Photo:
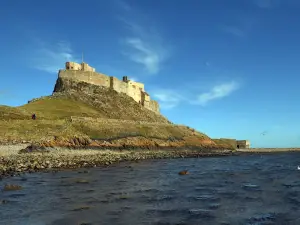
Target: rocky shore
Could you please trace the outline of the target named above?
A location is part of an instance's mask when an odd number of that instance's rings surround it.
[[[35,149],[35,151],[24,151],[24,146],[26,150],[26,145],[21,144],[19,145],[4,145],[0,146],[0,177],[2,178],[10,176],[19,175],[25,172],[33,173],[31,172],[44,171],[46,172],[64,169],[69,169],[87,167],[107,166],[114,163],[118,163],[124,161],[136,161],[148,159],[156,159],[198,157],[221,156],[225,156],[234,154],[232,150],[225,150],[191,149],[187,150],[177,149],[151,150],[117,150],[95,149],[70,149],[58,147],[48,147],[41,149]]]
[[[241,149],[237,150],[237,152],[242,153],[272,153],[289,152],[299,152],[300,150],[300,148],[252,148],[248,149]]]

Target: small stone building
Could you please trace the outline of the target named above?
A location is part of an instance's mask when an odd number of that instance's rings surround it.
[[[237,140],[236,143],[236,148],[239,149],[246,149],[250,148],[250,141],[246,140]]]

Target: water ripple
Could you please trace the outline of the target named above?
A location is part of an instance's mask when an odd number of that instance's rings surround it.
[[[53,173],[42,173],[26,174],[19,177],[13,177],[0,181],[0,188],[8,183],[22,186],[21,190],[10,192],[0,191],[0,224],[9,224],[13,225],[26,224],[57,224],[128,224],[132,225],[155,224],[206,224],[254,224],[258,225],[275,224],[300,224],[299,212],[300,204],[300,188],[299,171],[295,170],[299,163],[300,153],[283,153],[277,154],[244,156],[234,157],[219,157],[188,159],[156,160],[142,161],[138,163],[129,162],[109,167],[62,171]],[[179,176],[178,172],[183,169],[188,169],[190,173],[186,176]]]

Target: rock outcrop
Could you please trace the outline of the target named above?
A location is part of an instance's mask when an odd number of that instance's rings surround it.
[[[174,149],[185,149],[217,150],[221,150],[230,149],[229,146],[223,145],[219,145],[215,143],[209,138],[202,137],[198,136],[184,137],[181,139],[177,139],[173,138],[167,139],[149,138],[138,136],[140,137],[128,137],[111,140],[93,140],[89,138],[78,137],[68,138],[60,137],[56,137],[52,140],[35,143],[20,151],[24,153],[28,152],[41,151],[46,150],[50,148],[60,147],[72,149],[101,149],[120,150],[133,149],[141,150]]]
[[[152,111],[145,108],[139,104],[135,102],[132,98],[125,94],[117,92],[108,88],[83,82],[80,82],[73,80],[59,77],[56,82],[53,93],[52,97],[65,97],[74,100],[83,102],[90,105],[101,112],[104,117],[123,120],[129,120],[154,122],[167,123],[171,123],[165,117]]]

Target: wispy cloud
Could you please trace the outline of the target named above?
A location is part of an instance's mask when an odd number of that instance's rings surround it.
[[[170,109],[176,107],[184,98],[174,91],[170,90],[162,89],[158,89],[160,90],[155,90],[152,95],[153,97],[159,101],[160,105],[160,107],[166,109]]]
[[[36,44],[36,49],[38,49],[33,52],[33,54],[31,62],[34,68],[40,70],[50,73],[57,73],[59,69],[63,68],[64,66],[64,62],[69,61],[77,61],[76,56],[75,58],[74,53],[71,48],[69,43],[64,41],[59,42],[54,44],[48,44],[42,41],[38,40],[35,44]]]
[[[252,32],[255,27],[259,22],[259,17],[258,17],[254,14],[245,14],[241,15],[239,13],[236,17],[234,21],[233,21],[229,24],[225,24],[220,27],[221,31],[239,38],[244,38],[248,36]]]
[[[193,103],[198,104],[204,106],[209,102],[215,100],[223,98],[228,96],[233,92],[239,88],[239,86],[237,82],[233,81],[230,82],[221,84],[213,87],[212,89],[205,93],[199,94],[195,102]]]
[[[245,31],[237,27],[231,26],[225,26],[221,29],[225,32],[233,35],[239,37],[244,37],[245,35]]]
[[[128,11],[128,12],[132,10],[132,8],[129,3],[122,0],[115,0],[115,3],[123,10]]]
[[[162,108],[167,109],[171,109],[183,103],[185,104],[198,105],[203,106],[203,107],[207,106],[209,102],[219,100],[226,97],[230,96],[232,93],[240,88],[240,84],[234,80],[230,82],[226,82],[218,85],[213,86],[211,89],[206,92],[202,93],[192,92],[178,93],[178,91],[173,90],[161,89],[153,90],[151,96],[159,102]]]
[[[135,62],[144,66],[147,71],[151,74],[155,74],[158,73],[161,68],[161,65],[165,59],[165,55],[163,51],[163,49],[157,48],[155,48],[152,44],[141,39],[141,38],[136,37],[134,38],[127,38],[125,41],[128,46],[132,48],[132,51],[128,54],[131,60]]]
[[[119,21],[121,21],[127,33],[122,39],[122,44],[124,45],[125,49],[122,50],[123,54],[135,63],[140,65],[150,74],[157,74],[162,68],[163,63],[165,62],[170,55],[169,50],[161,35],[151,23],[151,19],[145,19],[145,14],[141,14],[135,7],[127,5],[123,0],[121,6],[124,16],[119,17]]]
[[[281,0],[253,0],[254,4],[255,4],[260,8],[269,9],[275,7],[279,5]]]

